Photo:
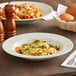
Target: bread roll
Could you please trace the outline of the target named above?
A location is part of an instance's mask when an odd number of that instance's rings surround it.
[[[71,5],[73,6],[68,6],[67,10],[66,8],[66,13],[70,14],[75,17],[76,17],[76,5]]]
[[[72,15],[65,13],[63,15],[62,13],[59,17],[61,18],[61,20],[67,21],[65,22],[72,21],[74,20],[74,17]]]

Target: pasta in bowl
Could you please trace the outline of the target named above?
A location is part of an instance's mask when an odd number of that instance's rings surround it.
[[[12,37],[8,39],[4,42],[3,41],[2,47],[5,52],[13,56],[14,56],[30,60],[37,60],[35,61],[40,60],[38,61],[42,60],[45,60],[53,58],[59,56],[63,55],[71,51],[73,47],[73,42],[67,38],[60,35],[49,33],[41,33],[37,32],[39,33],[31,33],[23,34]],[[33,49],[37,50],[32,52],[32,50],[29,49],[31,49],[35,50]],[[31,52],[31,53],[28,54],[28,52]],[[48,48],[49,50],[49,51],[47,50]],[[36,42],[34,41],[37,40]],[[35,44],[37,43],[38,45]],[[51,44],[53,45],[50,45]],[[26,46],[27,45],[29,46]],[[53,50],[50,50],[51,49]]]
[[[16,47],[16,52],[17,52],[24,55],[28,55],[35,56],[39,56],[52,55],[58,52],[60,48],[59,46],[55,45],[49,44],[45,41],[35,40],[34,42],[30,43],[23,44],[21,47]]]
[[[13,17],[13,19],[19,19],[17,20],[22,19],[29,19],[38,18],[42,16],[43,16],[43,12],[37,7],[35,5],[23,4],[16,4],[14,5],[15,9],[15,12],[13,13],[15,13]],[[1,14],[2,18],[6,18],[4,8],[0,8],[2,9],[2,16]]]
[[[50,18],[52,16],[51,13],[53,12],[53,8],[47,4],[38,2],[28,1],[11,1],[11,3],[9,3],[14,5],[15,5],[16,9],[16,11],[14,17],[15,21],[19,23],[19,22],[23,23],[22,22],[26,23],[28,22],[32,23],[30,22],[35,22],[39,20],[40,19],[44,19],[48,16],[50,15]],[[8,4],[8,2],[4,2],[6,3],[0,3],[0,7],[3,8],[4,8],[4,6]],[[5,22],[6,17],[5,19],[4,11],[3,14],[2,18]]]

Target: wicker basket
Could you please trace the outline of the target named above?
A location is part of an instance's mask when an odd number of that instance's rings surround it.
[[[76,22],[66,22],[62,20],[57,16],[54,16],[54,21],[58,24],[56,25],[60,27],[58,28],[62,28],[60,29],[71,31],[76,32]]]

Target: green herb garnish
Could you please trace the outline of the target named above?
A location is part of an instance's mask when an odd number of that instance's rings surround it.
[[[40,54],[41,53],[37,53],[38,57]]]
[[[49,53],[45,54],[48,55],[48,54]]]
[[[28,51],[30,49],[28,48],[26,49],[24,49],[24,51]]]
[[[23,19],[23,15],[21,15],[21,19]]]
[[[45,42],[46,44],[46,41],[42,41]]]
[[[54,46],[55,49],[57,49],[57,46]]]
[[[38,49],[38,51],[41,51],[41,49]]]
[[[34,48],[34,46],[31,47]]]
[[[24,11],[27,15],[27,11],[25,10]]]

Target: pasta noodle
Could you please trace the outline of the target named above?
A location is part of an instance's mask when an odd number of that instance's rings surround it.
[[[38,8],[34,5],[23,4],[21,5],[15,4],[17,5],[14,5],[16,9],[15,8],[15,13],[13,18],[16,19],[27,19],[38,18],[42,16],[43,16],[43,12]],[[5,18],[5,15],[4,8],[2,8],[2,17]]]
[[[23,44],[22,46],[18,47],[16,47],[16,52],[21,53],[19,54],[27,55],[36,56],[40,56],[51,55],[57,53],[59,51],[60,47],[55,45],[45,43],[47,42],[45,41],[35,40],[34,42],[30,43]]]

